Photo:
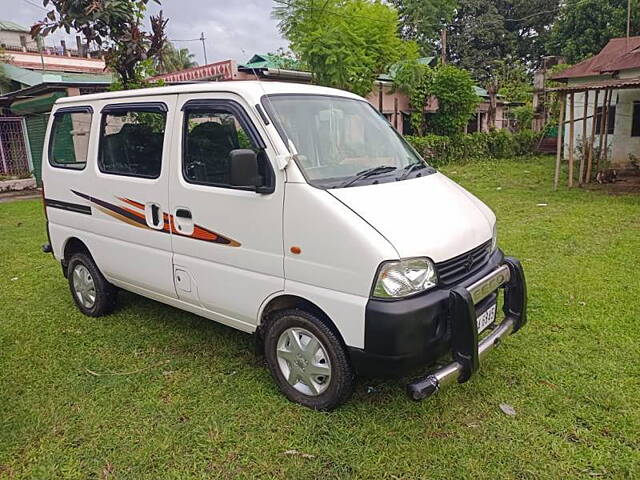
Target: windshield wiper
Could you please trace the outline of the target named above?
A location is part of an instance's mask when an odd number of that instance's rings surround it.
[[[338,185],[338,188],[342,188],[347,187],[360,180],[376,174],[384,173],[397,170],[397,167],[383,165],[381,166],[373,167],[359,172],[342,183]]]
[[[421,162],[416,162],[408,165],[404,167],[404,172],[401,176],[396,179],[400,181],[404,180],[410,176],[412,172],[420,168],[426,168],[425,164]]]

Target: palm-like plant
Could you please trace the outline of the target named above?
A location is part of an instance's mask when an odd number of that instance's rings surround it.
[[[160,57],[157,61],[156,66],[158,73],[170,73],[194,67],[198,65],[194,59],[195,55],[190,52],[187,47],[178,49],[171,43],[167,42]]]

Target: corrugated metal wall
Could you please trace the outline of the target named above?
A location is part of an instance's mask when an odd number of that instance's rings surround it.
[[[43,152],[46,129],[49,116],[48,114],[31,114],[26,117],[27,130],[33,163],[34,173],[38,186],[41,186],[41,177]]]

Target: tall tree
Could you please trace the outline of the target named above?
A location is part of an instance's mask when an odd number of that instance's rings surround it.
[[[391,2],[397,9],[399,13],[400,23],[400,33],[403,38],[410,40],[415,40],[420,46],[424,54],[432,54],[439,37],[441,31],[452,19],[456,9],[458,2],[457,0],[391,0]]]
[[[400,62],[397,69],[394,81],[395,86],[407,94],[413,111],[411,119],[413,126],[419,135],[423,135],[428,127],[432,132],[442,135],[454,135],[462,132],[477,107],[480,100],[474,89],[474,82],[468,72],[451,65],[441,64],[434,68],[414,61]],[[431,115],[428,121],[424,114],[424,108],[431,97],[438,100],[438,110]]]
[[[612,38],[626,36],[627,12],[627,0],[567,0],[553,28],[547,44],[550,53],[562,56],[570,63],[575,63],[598,53],[607,43]],[[640,34],[640,13],[636,1],[632,2],[631,34]]]
[[[392,64],[404,57],[417,58],[417,45],[413,42],[403,42],[398,35],[398,14],[394,8],[378,0],[275,0],[274,17],[278,19],[280,31],[290,42],[292,51],[310,68],[316,83],[348,90],[361,95],[366,95],[371,92],[377,74],[384,72]]]
[[[187,48],[183,48],[177,49],[172,43],[167,41],[160,55],[156,59],[155,64],[157,73],[169,73],[183,70],[194,67],[198,65],[195,59],[195,55],[190,52]]]
[[[490,79],[496,62],[506,59],[512,59],[533,68],[537,66],[545,52],[545,43],[559,7],[559,0],[459,0],[459,6],[448,29],[448,49],[451,61],[461,67],[470,70],[475,78],[482,82]]]
[[[150,67],[155,57],[160,56],[166,40],[164,31],[167,23],[161,12],[158,16],[150,16],[151,32],[144,32],[142,24],[148,0],[111,0],[107,1],[89,0],[43,0],[43,5],[53,7],[47,14],[45,18],[32,26],[31,31],[32,36],[41,35],[45,36],[62,28],[68,33],[74,30],[84,35],[88,47],[94,45],[105,52],[107,65],[117,73],[123,88],[130,88],[142,85],[145,69]],[[159,0],[153,2],[160,4]]]

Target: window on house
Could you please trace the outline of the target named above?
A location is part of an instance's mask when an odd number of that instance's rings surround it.
[[[166,116],[166,106],[162,104],[141,104],[128,106],[123,105],[109,105],[103,109],[99,154],[99,168],[103,173],[148,178],[158,178],[161,172]]]
[[[185,180],[191,183],[228,188],[233,188],[230,182],[230,160],[231,152],[236,149],[250,149],[256,151],[259,155],[259,174],[264,178],[269,178],[270,172],[268,165],[268,161],[264,152],[255,146],[243,125],[243,121],[225,107],[208,107],[185,111],[183,137],[183,173]]]
[[[88,108],[83,111],[67,111],[61,110],[55,114],[50,139],[48,155],[50,164],[55,167],[59,167],[80,170],[84,169],[87,161],[88,153],[89,139],[92,117],[92,113]]]
[[[633,104],[632,124],[632,128],[631,137],[640,137],[640,101],[635,101]]]
[[[607,134],[614,134],[615,121],[616,113],[616,105],[610,105],[608,110],[607,129]],[[596,114],[596,134],[604,133],[603,128],[604,110],[604,106],[599,106],[601,107],[597,107]]]
[[[411,113],[407,112],[402,112],[402,134],[406,136],[415,134],[414,133],[413,126],[411,120]]]
[[[482,114],[478,112],[478,113],[473,113],[469,120],[467,126],[467,133],[471,133],[480,132],[481,130],[481,116]]]

